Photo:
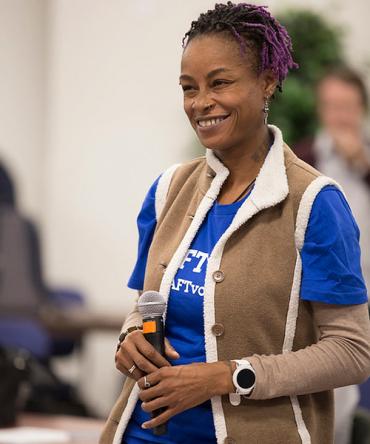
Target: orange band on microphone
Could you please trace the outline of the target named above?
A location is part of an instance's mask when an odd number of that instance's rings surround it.
[[[156,322],[154,321],[148,321],[143,323],[143,332],[144,334],[149,333],[155,333],[156,331]]]

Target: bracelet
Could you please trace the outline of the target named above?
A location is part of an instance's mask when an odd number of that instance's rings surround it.
[[[122,342],[123,342],[127,335],[133,331],[140,330],[144,329],[143,328],[142,326],[131,326],[133,327],[129,327],[126,331],[122,332],[119,336],[118,341],[116,352],[118,351],[120,347]]]

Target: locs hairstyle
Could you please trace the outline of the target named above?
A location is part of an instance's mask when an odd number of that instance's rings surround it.
[[[240,46],[243,55],[249,48],[254,53],[256,61],[256,69],[258,74],[269,68],[275,74],[278,81],[278,88],[281,92],[282,83],[288,73],[289,69],[298,68],[298,65],[292,60],[292,47],[291,40],[286,30],[266,9],[266,7],[243,3],[235,4],[230,1],[225,4],[215,4],[215,8],[199,15],[198,20],[192,22],[189,30],[185,35],[182,42],[184,48],[194,38],[206,34],[221,33],[225,33],[236,39]]]

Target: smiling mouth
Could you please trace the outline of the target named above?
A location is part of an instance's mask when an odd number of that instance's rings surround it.
[[[201,128],[208,128],[213,127],[219,124],[229,117],[229,115],[220,117],[213,118],[201,119],[197,119],[197,126]]]

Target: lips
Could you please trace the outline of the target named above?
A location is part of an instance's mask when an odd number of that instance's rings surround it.
[[[200,117],[196,119],[197,127],[202,129],[206,129],[215,127],[220,124],[224,121],[229,117],[229,115],[226,115],[222,116],[214,116]]]

